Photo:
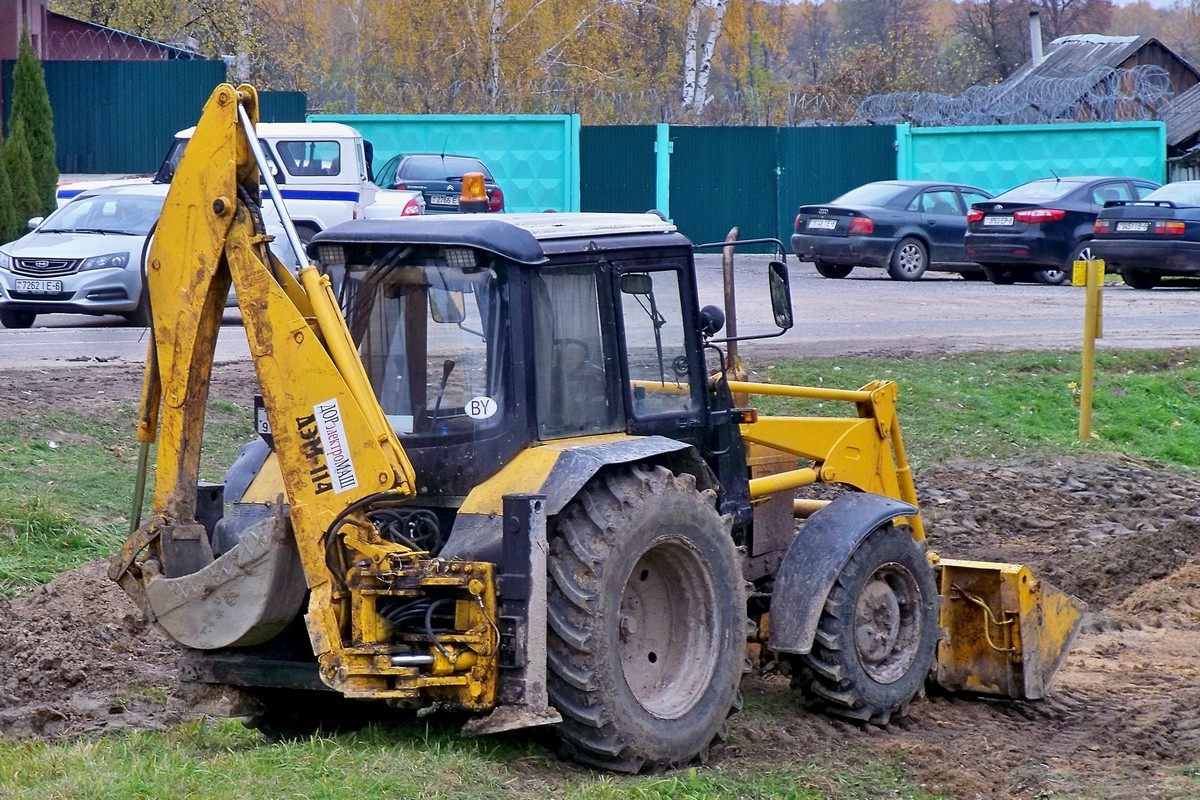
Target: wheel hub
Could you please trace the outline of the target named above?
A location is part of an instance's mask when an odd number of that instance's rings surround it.
[[[859,595],[855,617],[854,641],[864,671],[874,680],[880,683],[892,683],[904,675],[917,656],[921,636],[920,597],[918,585],[913,575],[901,565],[893,563],[883,565],[875,571]]]

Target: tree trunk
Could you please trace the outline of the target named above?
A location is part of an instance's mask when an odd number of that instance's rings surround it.
[[[696,85],[696,56],[700,6],[701,0],[691,0],[686,25],[686,33],[684,51],[684,70],[681,102],[683,109],[690,109],[693,105],[695,99]]]
[[[694,100],[696,113],[701,113],[707,100],[707,85],[711,70],[711,63],[728,3],[728,0],[714,0],[714,18],[705,41],[703,55],[698,71],[696,91]]]

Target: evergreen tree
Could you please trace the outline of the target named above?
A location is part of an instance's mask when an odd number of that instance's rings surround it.
[[[6,243],[18,237],[20,232],[18,225],[16,209],[13,200],[4,157],[3,137],[0,135],[0,243]]]
[[[29,218],[42,215],[42,208],[34,176],[28,136],[23,118],[16,118],[11,127],[11,134],[5,144],[3,153],[4,167],[9,179],[13,206],[19,231],[24,231]]]
[[[56,191],[59,174],[56,164],[56,146],[53,131],[53,115],[42,66],[32,47],[29,28],[26,23],[19,46],[18,57],[13,70],[12,108],[8,128],[11,137],[16,120],[24,120],[38,206],[33,216],[48,214],[56,209]],[[10,172],[10,180],[15,183],[15,178]]]

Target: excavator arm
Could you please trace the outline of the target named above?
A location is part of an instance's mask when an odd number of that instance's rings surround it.
[[[399,536],[386,536],[372,518],[374,511],[401,508],[416,493],[414,469],[376,400],[327,278],[310,264],[294,276],[270,253],[259,207],[260,176],[274,190],[256,141],[257,95],[252,87],[224,85],[212,93],[172,182],[149,254],[145,279],[153,320],[138,431],[144,454],[157,440],[157,464],[149,519],[142,525],[136,512],[131,535],[110,566],[110,575],[167,634],[186,647],[205,650],[243,647],[269,641],[293,621],[307,596],[306,626],[323,682],[349,696],[447,702],[478,711],[495,705],[498,636],[492,564],[436,561]],[[197,490],[205,407],[225,298],[233,284],[270,426],[284,492],[228,551],[214,557],[209,531],[197,518]]]

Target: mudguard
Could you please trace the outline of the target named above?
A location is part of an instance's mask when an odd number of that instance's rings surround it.
[[[790,545],[777,574],[770,609],[769,647],[774,651],[804,655],[810,651],[826,599],[838,576],[861,542],[875,529],[895,518],[916,515],[918,510],[912,505],[880,495],[865,493],[849,493],[839,497],[812,515]]]

